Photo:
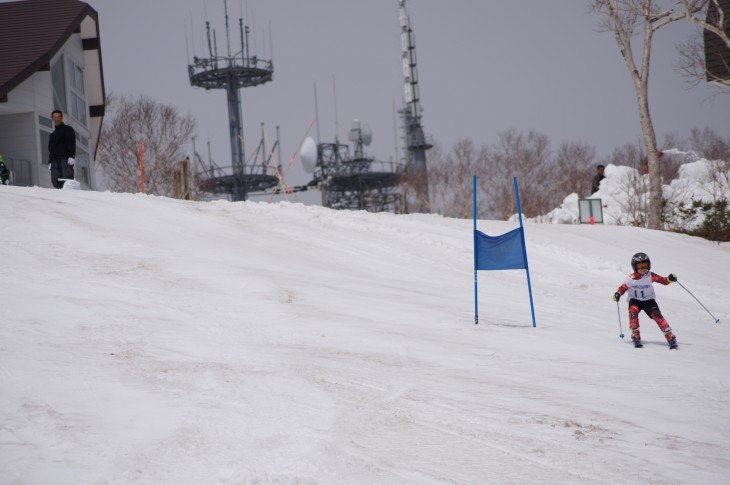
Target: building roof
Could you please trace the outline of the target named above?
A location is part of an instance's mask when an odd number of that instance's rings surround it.
[[[730,87],[730,49],[721,37],[704,29],[705,59],[706,77],[708,81],[716,82]],[[719,0],[717,4],[714,2],[709,2],[706,21],[714,25],[719,24],[720,12],[724,12],[724,26],[723,31],[730,36],[730,0]]]
[[[86,67],[86,95],[90,110],[92,138],[97,142],[104,113],[104,104],[105,94],[101,56],[101,47],[98,24],[98,13],[86,3],[76,0],[25,0],[12,2],[0,2],[0,31],[2,38],[0,45],[0,102],[6,101],[9,93],[36,72],[49,70],[52,59],[73,34],[79,34],[82,42]]]

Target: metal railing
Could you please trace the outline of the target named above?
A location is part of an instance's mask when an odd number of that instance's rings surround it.
[[[5,164],[10,173],[9,181],[10,185],[23,186],[32,186],[31,169],[31,162],[27,160],[11,158],[5,157]]]

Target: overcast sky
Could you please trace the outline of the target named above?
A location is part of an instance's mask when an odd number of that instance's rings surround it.
[[[496,143],[497,134],[512,128],[525,132],[532,129],[547,135],[554,147],[565,141],[582,141],[596,147],[599,158],[608,156],[614,148],[639,139],[641,133],[633,85],[612,34],[597,32],[600,17],[590,12],[587,0],[525,0],[517,2],[474,0],[411,0],[406,3],[416,37],[424,128],[446,151],[462,138],[471,138],[477,145]],[[274,60],[274,80],[270,84],[241,90],[244,131],[248,145],[257,145],[262,121],[271,139],[280,125],[283,163],[290,158],[315,115],[314,86],[316,82],[320,140],[334,141],[336,110],[340,141],[345,141],[353,117],[370,125],[374,140],[366,153],[384,161],[395,157],[394,107],[402,103],[403,84],[397,0],[352,1],[348,0],[229,0],[232,50],[239,50],[238,17],[253,28],[252,46],[259,57]],[[192,88],[186,71],[193,55],[208,56],[203,40],[206,17],[216,31],[219,55],[226,53],[223,0],[87,0],[99,13],[106,90],[119,94],[145,94],[190,113],[198,122],[198,152],[206,158],[208,140],[218,165],[229,165],[230,153],[225,92]],[[676,60],[675,45],[687,38],[692,28],[679,22],[659,30],[655,36],[651,70],[650,103],[658,139],[671,132],[686,137],[692,128],[714,127],[724,137],[730,130],[730,95],[713,96],[719,89],[705,83],[694,89],[672,68]],[[295,168],[286,177],[290,186],[306,183],[310,176]],[[317,127],[310,132],[316,139]]]

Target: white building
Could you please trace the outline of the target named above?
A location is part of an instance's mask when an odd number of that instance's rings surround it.
[[[12,174],[14,185],[52,187],[48,167],[48,138],[54,127],[51,118],[52,111],[59,108],[63,113],[65,123],[73,127],[77,135],[75,177],[85,188],[95,190],[94,161],[105,109],[105,93],[97,12],[84,2],[73,0],[25,0],[0,3],[0,152]]]

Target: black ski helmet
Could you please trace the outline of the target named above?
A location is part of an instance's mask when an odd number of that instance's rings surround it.
[[[635,266],[639,263],[645,262],[649,264],[649,269],[651,269],[651,263],[650,259],[646,253],[640,252],[635,254],[634,254],[631,260],[631,266],[635,273],[637,271]]]

